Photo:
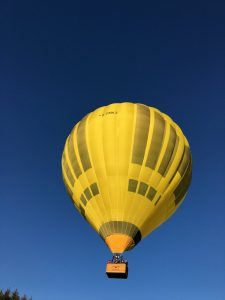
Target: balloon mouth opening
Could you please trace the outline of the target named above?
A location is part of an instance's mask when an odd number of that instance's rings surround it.
[[[135,246],[135,243],[133,239],[129,236],[125,234],[120,234],[115,233],[115,234],[110,235],[105,238],[105,242],[109,248],[112,253],[122,253],[131,249]]]

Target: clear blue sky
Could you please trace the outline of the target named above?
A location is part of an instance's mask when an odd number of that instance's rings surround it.
[[[1,65],[0,69],[1,175],[0,206],[0,289],[17,288],[21,294],[26,294],[38,300],[91,299],[115,299],[121,296],[125,299],[182,300],[225,300],[225,153],[225,1],[37,1],[12,1],[0,1],[0,26],[1,36],[0,57]],[[106,279],[105,262],[112,256],[104,243],[74,209],[62,183],[60,161],[65,139],[73,126],[86,114],[97,107],[118,101],[141,102],[158,108],[172,117],[182,128],[190,143],[193,157],[193,179],[187,198],[173,217],[126,255],[130,264],[129,280],[124,281]]]

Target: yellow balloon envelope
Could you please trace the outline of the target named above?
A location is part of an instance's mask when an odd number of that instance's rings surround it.
[[[62,173],[66,188],[76,208],[98,233],[103,239],[113,253],[121,253],[132,248],[172,215],[181,203],[185,196],[191,180],[192,167],[190,150],[188,142],[178,125],[172,121],[170,117],[156,109],[142,104],[124,103],[117,103],[99,108],[89,114],[76,124],[66,141],[62,157]]]

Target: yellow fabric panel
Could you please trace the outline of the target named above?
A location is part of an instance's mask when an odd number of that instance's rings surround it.
[[[89,114],[77,123],[65,144],[62,161],[62,171],[65,184],[76,206],[93,228],[105,238],[109,234],[119,233],[129,235],[135,241],[146,236],[173,214],[182,202],[190,183],[191,175],[191,158],[188,142],[178,125],[168,116],[157,109],[142,104],[124,103],[116,103],[97,109]]]
[[[90,114],[88,122],[88,132],[87,132],[89,148],[91,149],[90,154],[91,152],[91,157],[92,165],[96,175],[96,182],[98,183],[100,191],[101,199],[98,203],[100,211],[101,211],[102,217],[104,221],[110,221],[111,209],[108,187],[107,175],[106,171],[104,151],[103,144],[103,131],[102,116],[104,112],[104,107]]]
[[[114,118],[114,114],[107,115],[107,113],[117,111],[115,106],[117,105],[113,104],[105,107],[104,112],[105,116],[102,119],[103,149],[104,163],[107,179],[108,198],[110,203],[111,217],[112,219],[117,220],[117,213],[119,210],[118,204],[119,196],[119,188],[118,167],[118,163],[117,159],[118,155],[118,147],[119,145],[116,140],[117,138],[117,114]]]
[[[167,149],[167,144],[169,140],[170,134],[170,125],[167,121],[165,124],[165,128],[164,133],[163,141],[160,153],[156,164],[156,168],[154,169],[158,170],[164,156]]]
[[[117,120],[118,131],[116,134],[117,140],[118,138],[117,144],[118,148],[117,149],[116,165],[117,171],[117,180],[118,186],[114,188],[119,192],[117,200],[117,216],[116,220],[126,220],[126,213],[130,205],[129,198],[127,194],[128,180],[127,176],[130,165],[132,151],[133,139],[134,113],[134,106],[128,102],[123,104],[117,105],[117,109],[118,113],[116,116]],[[125,139],[124,136],[130,136],[130,139]],[[123,201],[120,200],[123,199]]]

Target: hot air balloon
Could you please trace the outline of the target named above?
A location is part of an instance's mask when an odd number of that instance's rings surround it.
[[[85,116],[82,120],[75,125],[66,141],[62,157],[62,174],[66,189],[78,211],[103,239],[113,254],[113,259],[107,263],[106,272],[109,277],[127,278],[128,270],[128,262],[122,258],[123,252],[133,249],[139,242],[169,218],[180,205],[186,194],[191,181],[192,167],[190,148],[187,140],[178,125],[167,115],[155,108],[141,104],[127,103],[115,103],[110,105],[99,108]]]

